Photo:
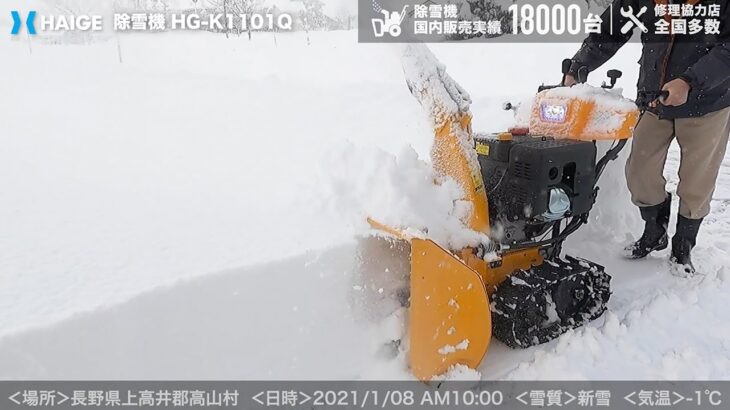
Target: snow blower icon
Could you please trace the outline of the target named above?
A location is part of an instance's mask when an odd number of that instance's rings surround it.
[[[408,6],[406,4],[400,12],[396,11],[390,12],[382,8],[378,11],[383,14],[383,18],[372,18],[372,23],[374,36],[377,38],[382,38],[386,33],[395,38],[400,36],[402,32],[401,25],[406,15],[406,10]]]

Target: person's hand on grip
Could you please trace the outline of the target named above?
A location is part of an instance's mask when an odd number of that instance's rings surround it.
[[[564,77],[564,81],[563,85],[569,87],[575,85],[577,82],[576,78],[572,75],[570,74],[566,74]]]
[[[688,95],[691,88],[689,84],[682,78],[677,78],[665,84],[662,90],[669,93],[667,97],[661,98],[654,101],[649,104],[650,107],[654,108],[659,104],[667,106],[680,106],[686,103],[688,99]]]

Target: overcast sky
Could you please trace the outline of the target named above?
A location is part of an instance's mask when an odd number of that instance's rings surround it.
[[[19,9],[27,9],[48,3],[52,4],[55,0],[1,0],[0,4],[2,4],[4,10],[0,10],[4,14],[10,14],[5,10]],[[327,12],[329,13],[336,12],[343,9],[349,11],[354,14],[356,12],[358,0],[323,0]],[[192,0],[171,0],[172,3],[181,7],[194,5],[193,4]],[[275,4],[280,3],[284,5],[291,2],[293,0],[267,0]],[[112,2],[112,0],[97,0],[100,2]],[[62,2],[65,0],[58,0]]]
[[[43,12],[48,9],[48,4],[53,4],[55,0],[0,0],[0,30],[5,31],[9,31],[13,21],[10,17],[10,10],[16,10],[27,11],[33,9]],[[356,15],[358,0],[322,0],[325,4],[325,11],[327,15],[335,17],[341,15],[344,10],[352,15]],[[292,0],[265,0],[269,3],[276,4],[282,9],[287,10],[286,4],[291,4]],[[171,0],[171,3],[178,7],[183,7],[192,6],[192,0]],[[80,0],[82,4],[83,2],[94,4],[96,1],[112,3],[112,0],[94,0],[90,2],[87,0]],[[73,3],[75,0],[66,0]],[[62,2],[65,0],[57,0]]]

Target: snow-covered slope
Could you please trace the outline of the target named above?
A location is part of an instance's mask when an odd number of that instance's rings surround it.
[[[426,120],[405,86],[397,53],[387,46],[356,44],[356,33],[315,33],[309,46],[302,35],[256,36],[252,42],[204,33],[122,36],[123,64],[119,64],[116,41],[88,46],[34,46],[30,55],[27,44],[0,39],[0,52],[14,62],[0,67],[3,77],[24,80],[7,83],[7,98],[0,100],[4,129],[0,154],[0,250],[0,378],[408,378],[403,357],[385,344],[403,332],[397,305],[400,272],[381,272],[377,278],[362,277],[354,237],[362,230],[362,203],[374,185],[373,178],[409,144],[424,159],[432,137]],[[635,264],[619,259],[621,245],[640,230],[637,212],[629,206],[620,160],[608,168],[591,224],[571,239],[566,251],[602,263],[614,277],[610,313],[596,323],[538,348],[515,352],[496,342],[479,370],[487,378],[730,378],[730,327],[724,307],[728,296],[730,167],[724,167],[713,211],[701,235],[697,256],[702,277],[682,279],[669,276],[663,254]],[[511,114],[500,110],[503,101],[528,99],[540,82],[557,82],[561,59],[574,51],[575,45],[467,45],[434,46],[434,53],[448,65],[450,74],[472,95],[476,130],[501,130],[512,122]],[[624,69],[623,85],[630,89],[636,78],[638,48],[629,45],[611,66]],[[677,170],[678,149],[670,155],[668,175]]]
[[[351,279],[346,273],[352,270],[354,244],[346,244],[321,252],[315,252],[255,267],[230,270],[150,292],[117,306],[77,317],[47,328],[6,339],[0,350],[0,377],[98,378],[218,379],[248,377],[273,378],[354,378],[373,359],[364,354],[333,354],[332,349],[340,353],[347,346],[354,352],[367,352],[375,340],[368,340],[367,332],[361,331],[347,307],[352,286]]]
[[[349,140],[378,145],[387,150],[399,150],[411,138],[425,146],[429,138],[414,106],[400,83],[400,67],[387,48],[353,48],[354,35],[346,32],[314,39],[308,48],[304,36],[254,37],[254,42],[201,34],[171,34],[120,37],[124,64],[118,64],[116,41],[88,46],[35,46],[31,56],[24,41],[12,42],[2,37],[2,55],[14,63],[0,67],[3,76],[20,80],[7,82],[0,104],[3,120],[0,178],[2,226],[0,233],[0,311],[0,335],[66,318],[71,313],[125,300],[140,291],[181,278],[276,260],[347,241],[352,235],[331,216],[323,195],[331,150]],[[383,60],[378,70],[362,65],[360,59]],[[398,116],[392,116],[392,107],[405,106]]]

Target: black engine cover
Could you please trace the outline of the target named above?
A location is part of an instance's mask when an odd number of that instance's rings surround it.
[[[593,142],[523,136],[516,136],[511,140],[499,140],[493,136],[477,136],[475,140],[478,157],[489,203],[490,219],[493,226],[502,226],[509,234],[510,242],[518,242],[525,239],[525,225],[546,223],[542,217],[548,210],[550,191],[554,188],[562,188],[570,199],[570,209],[567,215],[578,215],[589,212],[594,202],[596,147]]]

